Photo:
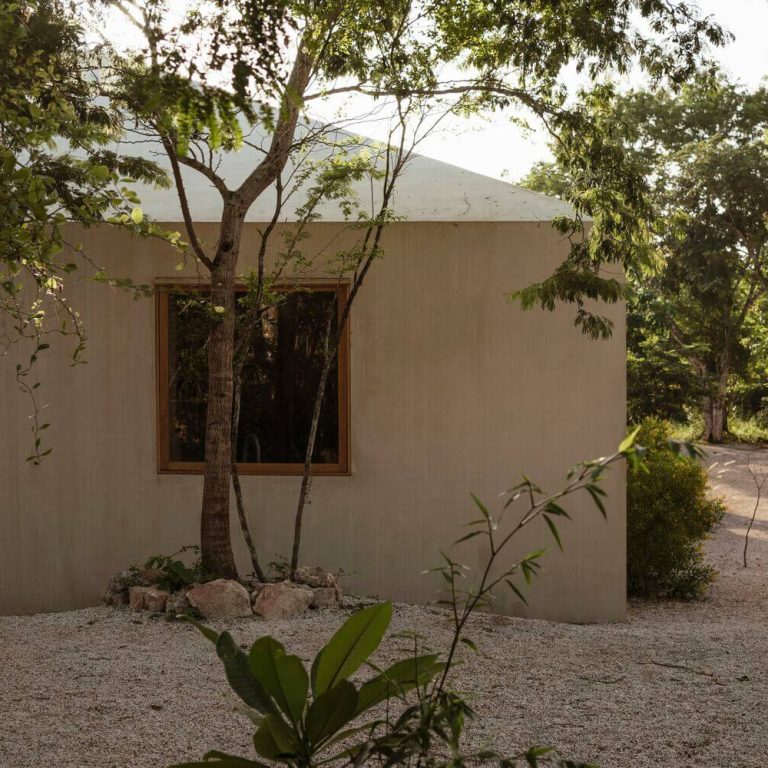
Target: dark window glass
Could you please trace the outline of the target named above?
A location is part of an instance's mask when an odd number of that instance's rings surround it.
[[[264,316],[252,339],[243,372],[237,462],[249,464],[303,464],[317,389],[323,362],[325,330],[329,311],[338,311],[338,293],[334,290],[307,290],[287,294],[283,302]],[[208,366],[207,347],[209,320],[204,310],[184,296],[170,294],[168,298],[167,340],[169,461],[174,462],[203,462],[204,454]],[[329,377],[320,418],[313,460],[317,464],[335,464],[339,462],[340,442],[338,359],[335,358]]]

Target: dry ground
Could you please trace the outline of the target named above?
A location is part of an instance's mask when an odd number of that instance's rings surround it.
[[[768,501],[752,534],[750,568],[742,569],[740,558],[747,518],[751,515],[753,492],[745,464],[749,452],[731,447],[710,452],[713,481],[729,502],[729,516],[708,547],[708,558],[722,573],[708,600],[694,604],[633,604],[626,624],[579,626],[479,616],[471,633],[482,649],[458,671],[458,684],[467,691],[480,716],[469,732],[474,745],[491,744],[511,751],[533,744],[552,744],[562,755],[597,762],[603,767],[688,766],[751,768],[768,765]],[[0,687],[0,767],[5,768],[159,768],[175,761],[196,758],[210,747],[250,755],[248,721],[231,711],[232,699],[211,648],[192,628],[121,611],[99,608],[67,613],[0,619],[0,653],[4,662]],[[268,629],[307,660],[340,621],[339,612],[318,612],[298,620],[273,623]],[[398,605],[393,630],[420,629],[436,648],[443,647],[449,631],[444,615],[433,609]],[[231,628],[240,642],[252,642],[266,627],[261,622],[243,621]],[[398,652],[396,639],[383,649],[382,661]],[[757,462],[768,472],[768,453],[756,454]]]

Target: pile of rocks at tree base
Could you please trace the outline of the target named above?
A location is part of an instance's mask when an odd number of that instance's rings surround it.
[[[103,601],[108,605],[171,615],[191,614],[212,620],[257,616],[267,619],[282,619],[296,616],[311,608],[332,608],[337,606],[342,595],[341,584],[336,576],[320,568],[301,568],[297,572],[295,581],[260,582],[255,580],[241,581],[221,579],[199,584],[193,584],[176,591],[170,591],[160,586],[161,574],[150,569],[129,569],[111,578]]]

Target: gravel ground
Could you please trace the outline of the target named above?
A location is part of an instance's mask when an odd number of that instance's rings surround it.
[[[468,731],[471,742],[512,751],[535,744],[549,744],[564,756],[597,762],[604,767],[689,766],[756,768],[768,765],[768,502],[762,510],[751,536],[749,569],[740,567],[743,538],[755,495],[746,466],[750,457],[768,473],[768,452],[751,454],[736,447],[709,451],[714,490],[728,499],[729,515],[707,548],[708,559],[722,574],[707,600],[693,604],[633,604],[625,624],[580,626],[488,616],[477,617],[471,632],[482,652],[468,657],[456,676],[479,715]],[[0,764],[4,768],[160,768],[176,761],[198,758],[211,747],[250,756],[250,723],[232,711],[233,699],[209,644],[190,627],[114,609],[98,608],[66,613],[0,618],[0,645],[4,662],[0,692]],[[307,660],[340,622],[340,612],[327,611],[269,625],[270,632]],[[435,648],[443,647],[450,631],[445,615],[436,609],[397,605],[392,631],[418,628]],[[240,642],[249,643],[267,628],[262,622],[242,621],[229,628]],[[394,659],[403,640],[391,639],[384,646],[378,660]]]

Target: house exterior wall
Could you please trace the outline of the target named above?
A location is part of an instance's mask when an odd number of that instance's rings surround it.
[[[472,491],[494,508],[498,493],[526,473],[545,488],[558,489],[572,463],[611,452],[622,438],[625,422],[624,307],[607,308],[616,325],[612,341],[594,343],[572,326],[573,308],[524,312],[504,300],[505,292],[546,276],[567,253],[560,237],[547,223],[424,223],[394,223],[385,234],[386,256],[373,267],[353,309],[351,320],[351,476],[315,478],[304,524],[303,563],[342,570],[349,592],[423,603],[435,598],[438,580],[421,572],[439,563],[439,551],[467,531],[462,526],[477,515],[468,496]],[[71,295],[89,330],[87,365],[69,367],[67,340],[56,340],[37,366],[49,429],[44,437],[53,452],[40,467],[25,461],[31,441],[28,403],[14,382],[14,349],[0,364],[0,614],[71,609],[96,604],[110,575],[129,564],[198,541],[202,477],[156,473],[156,368],[155,308],[152,299],[134,300],[116,288],[80,281]],[[625,612],[625,482],[623,468],[614,468],[606,479],[608,521],[582,497],[566,504],[574,519],[561,525],[565,553],[558,552],[541,521],[525,530],[508,557],[548,545],[541,577],[528,589],[529,608],[500,591],[498,611],[568,621],[621,620]],[[242,482],[251,525],[263,563],[288,553],[300,478],[247,476]],[[95,261],[143,283],[195,273],[175,271],[176,257],[163,243],[137,240],[102,228],[73,234]],[[340,225],[315,224],[311,235],[317,243],[344,242]],[[457,549],[457,558],[475,567],[481,562],[480,537]],[[248,561],[233,509],[232,530],[240,569],[246,573]],[[242,254],[255,254],[256,224],[248,224]],[[216,239],[214,225],[200,225],[208,241]]]

